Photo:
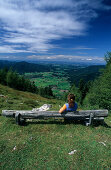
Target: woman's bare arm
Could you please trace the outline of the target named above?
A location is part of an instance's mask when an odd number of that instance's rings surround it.
[[[66,109],[66,105],[64,103],[64,105],[59,111],[59,113],[61,113],[65,111]]]

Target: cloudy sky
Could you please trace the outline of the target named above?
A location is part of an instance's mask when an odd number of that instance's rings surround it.
[[[104,63],[104,55],[107,51],[111,51],[111,1],[109,0],[53,0],[0,0],[0,59],[17,60],[55,60],[77,62],[83,61],[86,62]]]

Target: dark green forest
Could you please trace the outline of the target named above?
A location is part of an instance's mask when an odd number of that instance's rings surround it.
[[[74,81],[75,83],[75,85],[78,86],[81,79],[85,80],[84,81],[84,82],[88,82],[89,80],[93,80],[99,76],[102,72],[102,71],[105,67],[105,65],[90,65],[92,66],[88,66],[84,68],[75,69],[75,67],[72,68],[67,70],[69,76],[69,80],[71,83],[71,85]]]
[[[53,95],[51,88],[52,87],[39,88],[36,86],[34,85],[36,84],[28,79],[24,78],[24,76],[19,74],[15,71],[14,71],[11,69],[7,70],[9,69],[5,68],[3,69],[1,69],[0,72],[0,83],[3,85],[5,85],[18,90],[22,91],[26,91],[38,94],[45,97],[52,97]]]

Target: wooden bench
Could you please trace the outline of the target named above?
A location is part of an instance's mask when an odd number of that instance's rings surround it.
[[[7,117],[11,117],[15,118],[16,124],[20,125],[24,123],[26,119],[37,119],[54,118],[64,118],[66,120],[70,119],[71,120],[84,120],[86,122],[86,126],[88,126],[92,124],[93,120],[103,121],[104,123],[104,118],[108,116],[108,110],[84,110],[71,112],[63,113],[61,114],[57,112],[59,111],[37,111],[21,110],[2,110],[2,115]]]

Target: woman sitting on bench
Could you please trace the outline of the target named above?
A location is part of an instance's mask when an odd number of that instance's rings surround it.
[[[78,107],[77,103],[75,103],[75,95],[73,94],[69,94],[68,97],[68,103],[64,104],[63,106],[59,111],[59,113],[67,112],[76,111]]]

